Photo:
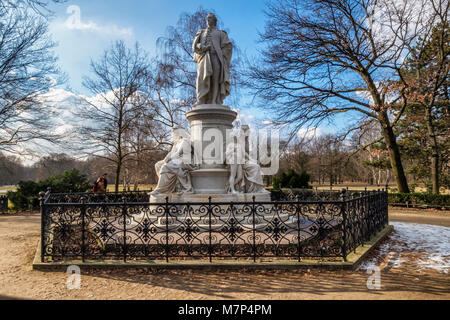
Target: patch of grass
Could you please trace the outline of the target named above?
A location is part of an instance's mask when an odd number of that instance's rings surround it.
[[[0,191],[16,191],[17,187],[15,186],[0,186]]]
[[[16,191],[17,189],[17,187],[15,186],[0,186],[0,196],[2,195],[6,195],[8,191]],[[10,209],[12,208],[12,204],[11,201],[8,200],[8,208]]]
[[[366,186],[348,186],[348,189],[352,191],[361,191],[365,189],[366,187]],[[347,185],[334,185],[331,189],[332,190],[337,191],[341,191],[344,187],[346,190],[347,186]],[[380,190],[384,188],[386,186],[367,186],[367,191],[371,191],[380,189]],[[329,191],[330,189],[330,186],[317,186],[318,190],[324,190]],[[313,186],[314,190],[316,186]]]
[[[360,191],[365,189],[363,188],[367,188],[368,191],[371,191],[385,188],[385,185],[375,186],[377,185],[368,185],[360,184],[352,185],[351,183],[347,184],[343,183],[345,184],[333,185],[332,190],[337,191],[339,191],[344,188],[347,188],[352,191]],[[330,186],[328,185],[322,185],[312,184],[314,190],[317,186],[318,190],[330,190]],[[420,193],[424,193],[427,191],[426,187],[420,186],[415,187],[415,192]],[[396,188],[395,184],[389,184],[389,193],[393,193],[398,192]],[[450,194],[450,189],[447,189],[443,190],[442,187],[440,193],[443,194]]]

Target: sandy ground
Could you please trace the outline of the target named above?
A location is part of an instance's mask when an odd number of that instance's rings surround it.
[[[39,215],[0,216],[0,299],[20,298],[33,299],[255,299],[450,299],[450,283],[448,275],[431,269],[424,270],[417,267],[414,263],[401,265],[397,268],[392,268],[387,261],[379,261],[381,270],[381,290],[369,290],[366,283],[370,275],[363,271],[322,271],[318,270],[281,272],[270,271],[238,272],[177,271],[153,272],[139,270],[121,271],[81,272],[81,289],[68,291],[66,283],[69,276],[62,272],[49,272],[33,271],[31,267],[39,237],[40,227]],[[391,220],[425,223],[450,227],[450,213],[396,210],[390,209]],[[413,261],[415,253],[410,252],[410,257]],[[378,255],[376,250],[371,257]]]

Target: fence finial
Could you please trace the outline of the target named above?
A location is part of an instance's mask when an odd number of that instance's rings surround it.
[[[39,193],[39,200],[41,204],[41,206],[43,202],[46,194],[46,193],[42,191],[40,192]]]

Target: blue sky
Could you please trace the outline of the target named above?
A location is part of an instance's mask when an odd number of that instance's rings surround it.
[[[207,10],[212,9],[217,13],[222,21],[222,25],[244,53],[251,56],[255,55],[258,37],[258,31],[263,32],[265,21],[265,0],[189,0],[130,0],[126,1],[114,0],[70,0],[62,4],[53,4],[50,8],[56,14],[50,21],[50,32],[54,41],[59,45],[55,50],[59,58],[59,64],[61,68],[68,76],[67,89],[78,94],[90,94],[82,87],[82,77],[89,74],[89,64],[92,59],[96,60],[113,41],[119,39],[125,40],[128,45],[133,45],[137,40],[152,57],[156,54],[156,40],[165,34],[166,28],[171,25],[175,25],[182,12],[193,12],[200,6]],[[247,105],[251,97],[245,96],[241,98],[242,106],[229,106],[233,108],[244,109],[246,116],[263,121],[269,119],[262,111]],[[328,125],[324,124],[321,128],[321,132],[335,131],[335,124]],[[337,120],[336,124],[341,127],[345,121]],[[79,20],[77,16],[79,10]]]

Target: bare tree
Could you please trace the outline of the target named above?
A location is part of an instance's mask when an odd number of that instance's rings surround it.
[[[48,36],[48,27],[45,19],[24,7],[22,1],[8,1],[2,3],[0,7],[0,150],[12,152],[18,152],[19,148],[24,148],[24,144],[32,140],[36,141],[39,139],[55,141],[55,135],[51,133],[50,111],[41,105],[40,96],[58,83],[56,79],[60,74],[56,64],[56,59],[52,51],[54,44]]]
[[[154,177],[156,177],[156,173],[154,167],[155,163],[163,157],[161,154],[162,146],[167,139],[161,139],[165,136],[166,130],[159,122],[155,121],[155,113],[152,108],[153,102],[145,103],[145,107],[135,117],[135,121],[132,127],[124,133],[124,140],[130,151],[130,155],[125,163],[125,173],[123,177],[124,185],[128,189],[133,183],[133,189],[137,190],[139,184],[148,183],[155,183]]]
[[[268,19],[265,31],[261,36],[261,40],[268,45],[263,51],[263,60],[252,67],[250,74],[251,85],[267,105],[278,114],[280,120],[294,124],[295,130],[303,126],[318,126],[322,121],[331,119],[338,114],[348,113],[359,117],[359,121],[348,129],[344,136],[358,129],[369,121],[378,124],[387,147],[392,168],[399,191],[404,192],[409,191],[395,134],[393,128],[406,107],[407,97],[403,89],[394,96],[392,86],[394,81],[401,79],[400,69],[408,52],[408,48],[423,31],[421,26],[413,21],[423,21],[425,16],[425,5],[412,6],[411,1],[341,0],[280,0],[269,5],[266,12]],[[393,105],[402,105],[394,110]],[[374,16],[381,18],[374,21]]]
[[[20,157],[15,156],[11,155],[5,155],[0,152],[0,185],[10,185],[17,184],[19,181],[28,179],[25,166],[22,163]]]
[[[147,82],[145,88],[145,99],[147,106],[151,123],[146,123],[145,126],[148,130],[148,132],[156,142],[161,145],[169,144],[170,129],[175,126],[187,127],[188,123],[185,117],[185,113],[191,106],[194,101],[195,97],[185,96],[180,97],[180,94],[174,86],[174,83],[169,79],[171,72],[166,69],[168,65],[162,64],[158,61],[154,61],[152,65],[152,71],[147,78]]]
[[[66,154],[62,153],[56,153],[41,157],[33,166],[34,172],[33,177],[35,181],[44,180],[51,176],[61,174],[64,172],[75,168],[81,171],[81,167],[82,162],[75,159]]]
[[[51,13],[48,7],[49,3],[53,2],[54,3],[63,3],[68,0],[2,0],[0,3],[0,13],[2,10],[19,9],[30,9],[36,13],[43,15]]]
[[[390,165],[387,151],[380,136],[380,132],[375,123],[368,123],[355,132],[351,140],[353,151],[350,155],[350,157],[356,157],[356,160],[360,162],[370,172],[371,180],[378,186],[389,183],[390,173]],[[374,141],[379,141],[378,143],[374,143]]]
[[[137,127],[137,120],[145,114],[145,99],[140,98],[140,92],[147,82],[149,64],[147,56],[140,48],[137,43],[132,51],[124,45],[124,41],[116,41],[104,54],[98,62],[91,61],[91,71],[94,77],[85,77],[82,84],[92,93],[93,97],[85,99],[85,103],[77,113],[82,120],[79,132],[83,139],[77,147],[86,154],[106,159],[115,164],[115,190],[118,191],[122,166],[127,157],[135,153],[127,138],[127,132]]]

